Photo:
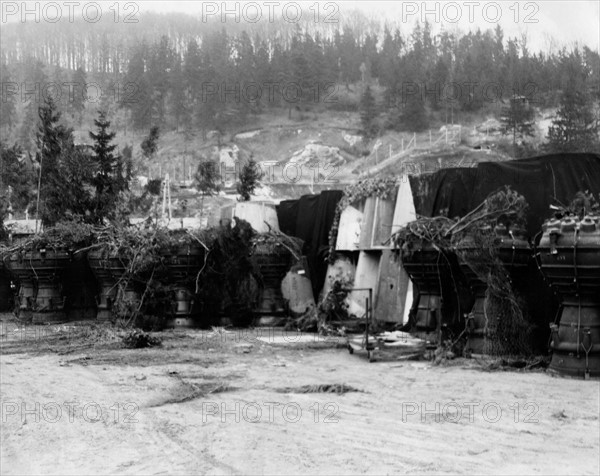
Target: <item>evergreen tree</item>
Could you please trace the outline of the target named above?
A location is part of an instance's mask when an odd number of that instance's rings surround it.
[[[516,153],[517,138],[523,139],[527,136],[534,136],[534,111],[525,98],[520,96],[515,96],[510,100],[508,105],[504,107],[501,116],[502,132],[505,134],[511,134],[513,139],[513,148]]]
[[[135,48],[129,61],[127,73],[124,83],[120,100],[121,106],[128,108],[131,112],[132,125],[135,129],[140,130],[147,129],[152,122],[153,106],[153,102],[151,86],[146,74],[145,60],[146,54],[146,46],[143,44]]]
[[[202,194],[202,196],[211,196],[217,194],[220,190],[220,184],[221,178],[218,169],[218,165],[215,161],[202,159],[198,167],[195,177],[198,189]]]
[[[103,92],[98,103],[95,104],[97,110],[101,110],[105,112],[107,116],[111,116],[115,114],[115,102],[114,100],[120,86],[116,80],[112,78],[110,78],[103,84],[102,88]]]
[[[210,33],[204,38],[201,51],[202,77],[202,85],[208,85],[214,87],[213,91],[204,90],[201,96],[201,102],[198,106],[196,111],[198,122],[204,134],[213,128],[219,132],[219,142],[227,127],[237,120],[240,115],[239,105],[241,98],[240,84],[236,84],[234,65],[232,60],[233,52],[232,43],[224,28],[219,31]]]
[[[272,80],[272,66],[270,60],[268,47],[266,42],[259,37],[255,38],[256,50],[255,56],[256,80],[259,86],[264,89],[268,82]],[[273,105],[274,98],[269,97],[270,95],[268,92],[263,90],[257,108],[265,107],[269,107]]]
[[[204,210],[204,200],[206,196],[210,196],[218,194],[220,190],[221,177],[219,171],[219,166],[217,162],[203,158],[201,158],[195,177],[198,190],[201,192],[201,217]]]
[[[593,111],[589,95],[583,91],[567,87],[562,96],[560,106],[554,119],[548,130],[548,142],[545,147],[551,152],[557,153],[564,152],[599,152],[598,120]]]
[[[95,167],[95,175],[92,180],[92,184],[95,188],[95,194],[93,200],[93,213],[92,220],[99,223],[105,218],[113,218],[120,192],[127,190],[129,181],[128,169],[125,165],[125,159],[119,155],[114,153],[116,146],[112,142],[117,133],[109,132],[110,124],[104,111],[99,111],[98,119],[94,121],[97,128],[97,133],[90,132],[89,136],[94,142],[93,149],[94,153],[92,157]]]
[[[251,158],[243,167],[239,176],[239,181],[236,187],[237,191],[240,195],[240,201],[249,201],[253,192],[258,185],[261,174],[256,162]]]
[[[26,60],[25,69],[25,78],[27,79],[22,85],[23,89],[28,91],[26,95],[20,94],[25,103],[24,113],[18,135],[18,143],[28,152],[32,151],[35,145],[35,132],[39,126],[39,119],[38,110],[42,103],[41,90],[47,82],[44,66],[42,62],[31,57]]]
[[[402,60],[400,70],[403,73],[398,76],[399,83],[398,90],[401,92],[400,103],[396,112],[396,119],[399,121],[396,127],[400,126],[402,129],[414,132],[419,132],[425,130],[429,126],[426,110],[424,93],[420,85],[421,84],[419,80],[422,68],[419,58],[423,56],[423,49],[419,47],[420,53],[413,51],[407,55]]]
[[[380,54],[380,60],[381,64],[380,71],[380,83],[388,88],[394,84],[394,67],[399,55],[399,51],[396,49],[393,37],[386,24],[384,31],[382,48]]]
[[[323,39],[323,54],[322,59],[323,65],[322,69],[323,73],[323,80],[327,83],[335,83],[338,79],[340,74],[338,60],[340,60],[332,39]]]
[[[367,34],[365,38],[364,44],[362,46],[362,55],[364,59],[364,62],[367,68],[366,76],[366,80],[369,81],[373,77],[379,77],[380,73],[379,68],[380,68],[379,57],[377,47],[377,42],[378,42],[376,34]]]
[[[33,171],[26,165],[26,161],[22,160],[23,152],[21,148],[16,144],[10,147],[4,142],[0,140],[0,194],[5,195],[9,201],[14,211],[26,211],[34,198],[34,190],[36,185]],[[10,186],[10,194],[8,189]]]
[[[34,100],[30,100],[25,106],[20,128],[18,134],[18,142],[24,149],[26,151],[30,152],[35,144],[32,135],[32,131],[36,129],[39,121],[39,117],[36,112],[38,107]]]
[[[16,94],[8,94],[8,86],[12,84],[11,76],[8,70],[8,66],[4,64],[0,64],[0,84],[3,88],[2,95],[0,99],[0,129],[6,129],[7,134],[11,132],[16,120],[16,110],[15,106],[16,98]],[[5,94],[4,90],[5,86],[7,89]]]
[[[164,122],[165,116],[165,107],[169,86],[169,74],[173,53],[169,45],[168,36],[162,35],[158,44],[153,46],[148,71],[150,82],[153,109],[152,111],[154,115],[152,119],[161,126]]]
[[[590,70],[589,75],[589,82],[591,85],[592,89],[591,96],[597,100],[600,100],[600,54],[598,51],[594,51],[585,45],[583,48],[583,62],[588,65]]]
[[[122,154],[123,161],[125,165],[125,169],[124,173],[128,180],[132,177],[133,163],[133,150],[132,145],[129,144],[123,147]]]
[[[141,143],[141,147],[144,158],[148,159],[152,158],[156,152],[158,147],[159,133],[159,126],[153,126],[150,130],[148,137]]]
[[[324,55],[324,49],[323,40],[318,32],[314,35],[314,40],[308,41],[310,39],[310,35],[306,35],[307,41],[305,45],[305,50],[312,74],[313,88],[320,87],[318,91],[319,93],[323,92],[323,87],[332,81],[328,72],[329,65],[327,65]],[[322,94],[316,97],[320,101],[323,99]]]
[[[402,107],[400,115],[400,125],[406,130],[413,132],[420,132],[427,129],[429,127],[429,123],[424,102],[419,94],[413,95],[407,95],[407,96]]]
[[[235,100],[235,108],[239,110],[241,117],[244,118],[248,113],[256,110],[256,104],[251,98],[255,88],[249,87],[250,84],[255,82],[256,76],[256,61],[253,44],[250,38],[246,31],[242,31],[241,35],[235,40],[236,59],[235,64],[236,69],[237,85],[240,89],[240,96],[238,100]]]
[[[66,91],[63,91],[63,84],[67,83],[69,79],[67,72],[60,67],[60,65],[54,65],[52,78],[48,88],[46,89],[45,94],[52,95],[55,104],[58,110],[62,112],[67,111],[69,104],[69,100],[70,98]]]
[[[188,120],[188,108],[186,96],[185,78],[182,70],[181,57],[176,53],[173,58],[172,67],[170,77],[170,112],[173,117],[177,132],[181,123],[186,123]]]
[[[288,103],[289,113],[293,106],[298,106],[301,104],[310,102],[311,98],[311,93],[314,85],[312,80],[312,76],[308,60],[300,36],[295,36],[292,41],[290,53],[291,57],[290,70],[288,79],[289,81],[288,86],[295,85],[295,87],[288,87],[287,99],[284,95],[284,100]]]
[[[89,191],[93,170],[91,157],[73,144],[72,130],[67,128],[59,123],[60,117],[52,98],[47,98],[39,110],[40,125],[37,135],[37,147],[36,160],[40,168],[39,177],[39,209],[42,222],[45,226],[50,226],[63,219],[79,217],[89,221],[92,201]]]
[[[67,98],[69,101],[68,108],[74,121],[79,124],[81,123],[83,113],[85,109],[87,76],[84,70],[80,66],[73,74],[71,82],[73,83],[72,97]]]
[[[353,29],[348,26],[344,27],[342,35],[340,39],[339,52],[341,60],[341,65],[340,63],[342,80],[346,83],[346,87],[349,88],[349,83],[354,82],[360,79],[360,71],[361,57],[359,47],[355,38]]]
[[[202,76],[201,53],[198,45],[195,39],[191,39],[188,44],[184,58],[183,73],[185,88],[189,104],[193,107],[201,98],[201,92]]]
[[[377,127],[375,120],[378,114],[376,103],[373,95],[370,86],[367,86],[360,100],[360,115],[363,135],[368,138],[374,137],[377,133]]]

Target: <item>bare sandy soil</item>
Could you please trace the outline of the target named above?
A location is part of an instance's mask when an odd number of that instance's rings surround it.
[[[13,322],[0,325],[1,474],[494,474],[598,474],[600,461],[599,382],[554,377],[542,371],[483,371],[480,361],[457,359],[446,365],[433,366],[430,362],[390,360],[370,363],[361,354],[350,355],[340,342],[304,335],[301,339],[262,329],[265,340],[258,340],[252,331],[217,334],[204,331],[171,331],[161,333],[163,347],[126,350],[110,329],[58,326],[17,329]],[[326,384],[344,384],[347,393],[303,393]]]

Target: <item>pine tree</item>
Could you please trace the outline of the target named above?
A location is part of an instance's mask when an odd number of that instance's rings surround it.
[[[314,85],[311,80],[311,71],[307,56],[303,47],[300,36],[295,36],[292,41],[291,52],[290,50],[291,58],[290,85],[293,84],[297,85],[296,88],[291,88],[288,94],[289,100],[288,104],[291,111],[291,106],[309,102],[311,98],[311,90]],[[300,97],[294,97],[298,92]]]
[[[170,112],[174,119],[176,129],[178,132],[180,124],[188,122],[188,108],[186,96],[185,81],[182,69],[181,58],[177,53],[173,58],[170,79],[170,94],[169,98],[170,106]]]
[[[226,31],[223,27],[221,30],[207,35],[202,42],[201,56],[202,74],[201,72],[202,85],[213,85],[218,92],[206,91],[201,96],[201,103],[197,106],[196,113],[199,124],[204,134],[211,129],[219,131],[219,140],[229,125],[235,122],[240,113],[239,104],[241,96],[240,85],[230,79],[235,77],[234,65],[231,59],[233,54],[231,41]],[[224,87],[228,90],[226,94]]]
[[[24,107],[24,112],[19,131],[18,132],[18,143],[22,146],[24,150],[30,152],[33,148],[35,144],[31,134],[37,127],[39,120],[39,118],[36,112],[38,107],[34,100],[30,100]]]
[[[251,99],[253,93],[253,89],[248,89],[248,85],[255,82],[256,74],[256,61],[254,49],[252,42],[245,29],[235,41],[236,59],[236,75],[240,91],[240,97],[235,107],[239,108],[241,117],[244,118],[248,112],[253,112],[256,108]]]
[[[249,201],[253,192],[259,184],[259,180],[261,175],[260,171],[255,161],[251,158],[243,167],[239,175],[239,181],[236,187],[237,191],[240,195],[240,201]]]
[[[193,107],[200,99],[202,78],[201,67],[201,55],[199,47],[195,39],[191,39],[188,44],[184,58],[183,72],[185,87],[189,104]]]
[[[505,134],[511,134],[513,139],[513,148],[516,154],[517,138],[523,139],[527,136],[534,136],[534,109],[527,103],[526,98],[515,96],[510,101],[508,105],[504,107],[501,116],[502,132]]]
[[[255,58],[256,80],[262,89],[272,80],[272,66],[270,62],[268,46],[264,40],[261,40],[258,36],[255,40],[256,47]],[[260,99],[257,105],[259,109],[264,106],[269,107],[273,105],[274,98],[271,98],[269,92],[262,91]]]
[[[16,110],[15,105],[16,99],[16,95],[8,94],[8,88],[6,95],[3,90],[0,102],[0,129],[6,129],[7,135],[11,132],[16,120]],[[11,77],[8,69],[8,65],[2,64],[0,66],[0,84],[4,88],[12,84]]]
[[[201,158],[195,177],[198,189],[201,193],[201,203],[200,207],[201,211],[201,217],[204,210],[204,199],[206,196],[210,196],[218,194],[220,190],[221,177],[218,168],[219,166],[217,162]]]
[[[128,95],[130,96],[131,100],[130,107],[132,114],[132,124],[135,129],[139,130],[143,130],[148,128],[152,122],[152,118],[155,113],[153,98],[151,92],[151,86],[146,76],[142,76],[139,80],[133,87]]]
[[[153,100],[151,86],[146,74],[146,68],[145,63],[147,47],[143,44],[137,46],[134,50],[128,64],[127,75],[126,75],[120,99],[120,106],[128,108],[131,112],[131,118],[133,127],[138,130],[147,129],[152,122],[153,104]]]
[[[22,87],[28,91],[33,92],[26,94],[23,98],[26,102],[22,120],[18,135],[19,144],[28,152],[32,151],[35,145],[35,132],[40,125],[38,111],[41,104],[41,90],[47,82],[46,76],[43,63],[30,57],[26,60],[25,71],[25,77],[27,80],[23,83]]]
[[[152,119],[157,123],[163,125],[165,114],[165,107],[169,86],[169,71],[172,61],[173,52],[169,44],[168,36],[162,35],[158,44],[153,46],[148,70],[148,74],[150,81],[154,117]]]
[[[427,129],[429,127],[429,123],[424,102],[418,93],[415,95],[411,94],[406,96],[400,115],[400,125],[406,130],[413,132],[420,132]]]
[[[199,165],[195,177],[197,182],[198,188],[201,192],[203,196],[210,196],[219,192],[220,188],[220,175],[218,171],[218,166],[216,162],[210,160],[202,159]]]
[[[363,135],[368,138],[374,137],[377,133],[377,125],[375,124],[375,120],[378,114],[375,99],[372,93],[370,86],[367,86],[361,98],[360,105],[360,115]]]
[[[568,87],[562,96],[560,106],[554,119],[548,130],[548,142],[545,147],[552,153],[571,152],[598,152],[600,148],[598,130],[598,119],[594,114],[591,101],[589,95],[583,91]]]
[[[85,109],[85,100],[87,76],[84,70],[80,67],[73,73],[72,80],[73,86],[72,97],[68,97],[69,103],[69,110],[74,121],[79,124],[81,123],[83,113]]]
[[[0,194],[7,196],[14,211],[25,211],[30,204],[34,196],[35,182],[35,178],[31,169],[26,165],[26,161],[21,160],[23,153],[22,149],[16,144],[10,147],[0,139]],[[7,191],[10,186],[10,193]]]
[[[46,90],[46,94],[52,95],[57,109],[62,112],[66,111],[69,105],[69,95],[65,91],[63,94],[63,85],[69,81],[68,73],[59,66],[61,65],[55,65],[53,69],[53,73],[51,81],[54,85]]]
[[[419,87],[423,67],[419,59],[423,54],[424,49],[420,46],[420,53],[412,52],[407,55],[403,58],[400,69],[401,72],[398,89],[401,93],[400,101],[401,105],[397,112],[400,126],[405,130],[413,132],[419,132],[425,130],[429,126],[425,103],[425,97],[422,90]],[[411,85],[415,85],[415,89],[412,90],[404,87],[404,84]]]
[[[380,83],[388,88],[394,86],[395,80],[395,76],[394,71],[396,62],[399,56],[399,51],[396,46],[392,35],[386,24],[384,29],[383,38],[383,42],[380,57],[381,66],[380,71]]]
[[[37,135],[37,147],[36,160],[40,168],[39,177],[39,210],[42,223],[46,226],[50,226],[63,219],[78,217],[89,220],[92,200],[88,188],[91,182],[93,169],[90,156],[83,151],[75,147],[73,143],[72,130],[60,124],[60,114],[57,110],[52,98],[47,98],[39,110],[40,125]]]
[[[153,126],[150,130],[148,137],[141,143],[141,147],[143,155],[147,160],[153,157],[157,150],[158,146],[159,135],[160,135],[158,126]]]
[[[353,29],[348,26],[344,27],[342,35],[340,39],[339,52],[341,60],[341,71],[342,79],[346,84],[347,89],[350,83],[354,82],[360,79],[360,71],[361,57],[359,47],[355,38]]]
[[[362,47],[362,54],[364,58],[364,62],[367,68],[366,76],[368,81],[373,77],[379,77],[380,73],[379,68],[380,68],[379,57],[377,48],[377,44],[378,40],[376,34],[371,35],[367,34]]]
[[[123,157],[114,153],[116,146],[112,142],[117,133],[109,132],[110,124],[104,111],[99,111],[98,118],[94,122],[97,128],[97,133],[90,132],[89,136],[94,142],[93,149],[94,153],[92,157],[95,167],[95,175],[92,180],[92,184],[95,188],[95,194],[93,200],[93,214],[92,221],[101,222],[105,217],[112,218],[119,198],[119,194],[127,189],[130,177]]]

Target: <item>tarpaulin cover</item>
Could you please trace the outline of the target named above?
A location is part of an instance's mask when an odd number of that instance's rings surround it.
[[[303,253],[307,258],[314,295],[317,296],[324,283],[327,267],[326,261],[329,244],[329,232],[332,226],[337,205],[343,194],[341,191],[324,191],[317,195],[305,195],[295,201],[289,200],[281,202],[277,210],[281,230],[289,235],[298,237],[304,241]],[[295,214],[296,220],[293,230],[291,225]]]
[[[469,198],[474,189],[476,168],[447,168],[432,174],[417,176],[409,176],[416,212],[421,215],[428,216],[438,215],[447,208],[447,217],[463,216],[470,211]]]
[[[296,224],[299,206],[299,200],[283,200],[276,206],[280,231],[291,236],[296,236]]]
[[[463,216],[482,202],[489,194],[506,185],[524,196],[529,205],[527,221],[527,231],[531,237],[537,235],[544,220],[552,215],[550,205],[568,204],[578,191],[588,190],[596,194],[600,192],[600,154],[558,154],[504,162],[483,162],[472,168],[443,169],[433,174],[414,177],[410,178],[417,213],[426,216],[436,216],[447,208],[449,217]]]
[[[417,214],[425,216],[436,216],[445,211],[449,217],[463,216],[481,203],[489,194],[506,185],[524,196],[529,206],[527,218],[527,232],[530,237],[540,239],[542,222],[553,214],[550,205],[568,204],[578,191],[590,191],[597,195],[600,191],[600,156],[596,154],[560,154],[503,162],[483,162],[472,168],[443,169],[433,174],[410,177]],[[520,280],[528,283],[525,289],[519,289],[528,304],[528,311],[532,324],[536,325],[533,338],[537,348],[542,349],[546,347],[549,332],[548,323],[554,320],[558,307],[558,301],[543,280],[533,260],[527,272],[527,279]]]

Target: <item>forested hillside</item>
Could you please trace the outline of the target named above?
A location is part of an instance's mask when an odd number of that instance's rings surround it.
[[[204,196],[216,193],[220,184],[232,193],[242,165],[254,161],[282,166],[261,188],[268,198],[291,196],[312,191],[317,182],[324,187],[352,182],[363,175],[417,173],[439,167],[529,156],[548,151],[599,151],[598,128],[600,89],[600,55],[585,45],[556,46],[549,51],[530,51],[526,37],[506,37],[500,26],[482,31],[435,30],[426,21],[409,28],[388,17],[377,22],[356,11],[344,15],[339,23],[315,22],[203,22],[193,15],[146,13],[139,23],[116,22],[108,16],[93,24],[83,21],[4,23],[1,34],[1,71],[2,94],[0,121],[2,194],[9,196],[15,214],[38,212],[35,203],[44,135],[49,128],[40,120],[40,110],[52,96],[52,114],[65,134],[60,178],[67,175],[86,185],[73,196],[72,213],[81,214],[79,196],[95,187],[95,163],[103,160],[85,151],[98,146],[90,132],[97,131],[98,121],[110,126],[117,161],[138,188],[127,203],[133,213],[147,214],[167,173],[178,183],[192,180],[198,194],[179,198],[182,216],[205,206]],[[202,176],[216,166],[234,168],[225,175]],[[299,173],[289,174],[284,165],[294,163]],[[90,194],[87,215],[94,216],[93,198]],[[76,157],[86,157],[87,170]]]
[[[462,113],[475,112],[518,94],[539,108],[558,106],[564,91],[578,91],[579,101],[590,105],[599,98],[600,57],[587,46],[560,49],[552,53],[530,51],[525,38],[506,38],[501,28],[458,34],[443,30],[434,35],[429,24],[417,24],[410,32],[358,18],[339,24],[307,23],[305,28],[285,22],[249,24],[202,23],[193,16],[145,14],[143,22],[131,24],[103,19],[92,28],[85,22],[4,25],[2,35],[3,137],[19,140],[24,147],[32,147],[39,96],[61,94],[57,104],[77,122],[86,110],[122,108],[126,113],[129,126],[142,132],[157,124],[162,130],[187,128],[204,131],[236,129],[252,122],[252,116],[285,107],[289,113],[318,106],[336,111],[359,111],[360,103],[349,93],[357,82],[379,86],[382,91],[365,114],[374,134],[386,129],[422,131],[435,114],[444,122],[459,121]]]

